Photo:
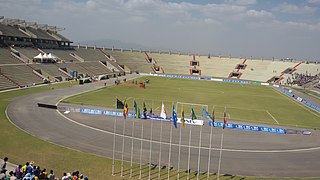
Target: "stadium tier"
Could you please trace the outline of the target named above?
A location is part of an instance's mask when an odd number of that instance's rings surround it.
[[[52,81],[62,81],[67,79],[71,77],[67,75],[68,74],[61,72],[63,71],[58,69],[60,68],[55,64],[29,64],[29,66],[30,66],[45,77],[49,80]]]
[[[147,62],[145,59],[145,53],[143,52],[132,52],[128,50],[127,51],[115,50],[114,51],[110,50],[104,50],[105,53],[109,55],[110,55],[111,58],[115,59],[118,64],[123,65],[127,67],[132,71],[130,72],[141,72],[148,73],[152,72],[153,74],[152,65],[152,64]]]
[[[18,85],[17,85],[12,82],[7,78],[1,74],[0,75],[0,90],[10,89],[18,87]]]
[[[0,48],[0,64],[19,64],[24,63],[12,55],[12,53],[9,48]]]
[[[4,65],[0,66],[2,75],[5,76],[11,80],[16,83],[20,86],[25,86],[25,85],[29,86],[32,85],[39,84],[43,83],[43,79],[34,73],[32,68],[24,64],[20,64],[22,65]]]
[[[77,58],[76,59],[74,55],[75,51],[76,50],[67,50],[51,49],[45,49],[42,51],[45,51],[47,53],[51,53],[57,57],[61,60],[67,62],[80,62]]]

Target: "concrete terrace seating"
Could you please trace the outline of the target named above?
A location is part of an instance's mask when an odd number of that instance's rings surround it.
[[[54,64],[29,64],[32,68],[37,69],[39,69],[45,72],[54,77],[60,77],[58,76],[62,77],[67,78],[68,76],[60,71],[58,66]]]
[[[20,31],[19,30],[18,28],[13,26],[1,24],[0,22],[0,31],[3,33],[1,34],[7,36],[22,37],[30,37]]]
[[[189,75],[190,73],[189,68],[190,70],[190,61],[192,58],[192,56],[187,55],[169,54],[149,53],[149,56],[154,59],[157,63],[156,65],[161,67],[167,75],[168,74],[184,74]]]
[[[81,66],[82,66],[91,72],[93,72],[94,75],[101,75],[108,74],[112,74],[112,73],[109,69],[99,62],[84,62],[79,64],[81,64]]]
[[[245,71],[241,71],[239,72],[243,72],[241,79],[251,80],[258,81],[266,82],[267,81],[274,76],[280,76],[283,71],[290,67],[292,67],[297,63],[289,62],[278,61],[264,60],[252,60],[248,59],[246,62],[247,66]]]
[[[10,49],[8,48],[0,48],[0,64],[19,64],[24,63],[12,55]]]
[[[243,62],[243,59],[237,58],[232,58],[218,57],[212,56],[209,58],[206,56],[196,56],[196,61],[197,59],[200,63],[200,67],[203,76],[215,77],[219,77],[228,78],[231,72],[236,71],[235,66],[236,68],[236,65]]]
[[[112,74],[112,72],[101,64],[99,63],[101,62],[85,62],[83,63],[67,63],[55,64],[58,66],[62,68],[66,68],[70,70],[71,71],[77,71],[79,75],[80,74],[86,74],[90,76],[95,75],[95,76],[100,75]],[[68,73],[70,73],[69,71]]]
[[[124,51],[122,52],[118,50],[113,51],[109,50],[104,50],[105,53],[110,55],[115,59],[118,64],[127,66],[131,71],[135,71],[147,73],[153,72],[152,69],[152,64],[146,62],[148,61],[145,60],[145,56],[144,52],[138,52]]]
[[[3,90],[15,88],[18,86],[16,85],[7,79],[2,75],[0,73],[0,90]]]
[[[304,74],[307,73],[313,75],[315,75],[319,73],[320,71],[320,64],[309,64],[304,63],[300,64],[296,69],[298,69],[294,72],[296,73],[300,73]]]
[[[53,40],[57,40],[51,36],[45,31],[41,29],[36,29],[29,27],[27,27],[27,30],[31,32],[32,34],[36,35],[38,39]]]
[[[75,53],[77,51],[73,50],[65,50],[49,49],[45,49],[43,50],[47,53],[51,53],[56,56],[60,59],[65,61],[74,62],[80,62],[77,59],[70,55],[71,53]]]
[[[36,56],[41,52],[39,51],[35,48],[25,48],[15,47],[16,50],[20,53],[24,55],[30,59],[30,60],[34,59],[32,58]]]
[[[83,48],[75,48],[75,52],[74,53],[82,58],[86,61],[105,61],[107,59],[103,53],[98,49],[94,49],[90,48],[87,49]]]
[[[20,86],[25,85],[32,85],[33,83],[38,84],[43,83],[43,79],[42,79],[33,73],[33,69],[27,66],[28,65],[21,64],[23,65],[5,65],[1,66],[1,73],[5,75],[12,80],[20,85]]]

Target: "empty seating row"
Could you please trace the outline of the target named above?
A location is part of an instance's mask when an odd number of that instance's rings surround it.
[[[10,89],[13,88],[17,87],[17,85],[13,83],[6,78],[2,75],[0,73],[0,90]]]
[[[10,49],[6,48],[0,48],[0,64],[19,64],[24,63],[18,59],[11,54]]]
[[[6,65],[0,66],[1,72],[3,74],[21,86],[25,85],[29,85],[43,83],[43,79],[33,73],[33,69],[30,67],[24,64],[20,65]]]

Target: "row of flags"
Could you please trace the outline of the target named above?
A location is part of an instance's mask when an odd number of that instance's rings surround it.
[[[126,116],[127,117],[129,111],[127,103],[125,99],[123,103],[121,100],[117,99],[116,106],[117,109],[123,109],[123,115],[126,120]],[[211,115],[204,109],[202,109],[202,116],[212,123],[212,125],[215,121],[215,113],[213,108],[212,115]],[[176,111],[174,105],[172,105],[172,116],[174,127],[177,128],[177,122],[178,120]],[[135,118],[141,118],[140,108],[138,106],[136,102],[136,100],[134,100],[134,106],[135,114]],[[162,103],[160,115],[161,118],[166,119],[167,117],[167,115],[164,104]],[[181,116],[181,123],[184,128],[185,126],[185,115],[183,106],[182,105]],[[227,122],[226,112],[224,112],[223,119],[223,130],[226,126]],[[192,120],[197,119],[197,117],[195,113],[193,108],[191,108],[191,118]],[[147,110],[146,107],[145,102],[143,102],[143,115],[145,119],[146,117]]]

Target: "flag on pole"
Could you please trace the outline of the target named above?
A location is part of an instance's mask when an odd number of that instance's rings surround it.
[[[175,110],[174,105],[172,107],[172,115],[174,127],[177,128],[177,114]]]
[[[183,127],[185,127],[185,123],[184,114],[184,110],[182,105],[181,118],[181,122]]]
[[[117,98],[116,104],[116,108],[119,109],[123,109],[124,107],[124,103],[120,100]]]
[[[126,119],[126,118],[128,114],[128,106],[126,100],[124,102],[123,115],[125,119]]]
[[[191,118],[192,120],[197,119],[197,117],[192,107],[191,112]]]
[[[215,113],[213,108],[212,114],[212,118],[211,116],[212,120],[212,123],[214,123],[215,119]]]
[[[164,104],[162,102],[162,106],[160,116],[161,118],[166,119],[167,115],[166,117],[166,112]]]
[[[224,116],[223,129],[225,128],[227,123],[226,112],[224,112]]]
[[[212,123],[213,121],[211,117],[207,111],[203,108],[202,111],[202,117],[206,118],[208,121]]]
[[[143,113],[144,119],[147,119],[147,109],[144,101],[143,104]]]
[[[136,100],[134,100],[134,104],[135,114],[135,118],[139,118],[138,113],[138,109],[137,105]]]
[[[141,117],[140,108],[138,106],[137,115],[136,113],[136,118],[140,118]]]

